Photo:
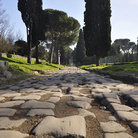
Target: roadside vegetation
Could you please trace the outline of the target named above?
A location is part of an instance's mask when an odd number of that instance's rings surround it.
[[[124,71],[134,72],[138,72],[138,62],[128,62],[124,63],[119,63],[113,64],[115,63],[101,64],[100,66],[96,66],[96,64],[86,65],[79,66],[81,67],[79,68],[85,69],[90,71],[94,69],[100,69],[111,72],[119,71],[123,71],[126,72]]]
[[[51,70],[51,71],[53,70],[57,70],[62,68],[65,66],[55,64],[51,64],[43,60],[42,62],[41,60],[41,64],[35,64],[35,59],[34,61],[33,59],[31,64],[27,63],[27,60],[20,58],[14,58],[0,57],[0,60],[3,61],[8,61],[9,63],[9,71],[14,75],[29,73],[34,73],[32,72],[36,71],[41,74],[42,74]]]

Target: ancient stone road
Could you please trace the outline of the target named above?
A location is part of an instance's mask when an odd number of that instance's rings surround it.
[[[46,74],[42,76],[30,78],[26,80],[23,80],[12,85],[8,85],[0,88],[0,138],[25,138],[23,137],[33,138],[37,137],[39,138],[66,137],[64,136],[73,137],[79,137],[94,138],[98,137],[111,138],[129,138],[138,137],[138,113],[137,109],[138,105],[138,89],[131,85],[123,84],[122,82],[108,78],[108,76],[102,76],[79,69],[75,67],[68,67],[56,72]],[[92,125],[96,124],[96,120],[98,122],[94,129]],[[97,135],[93,134],[95,128],[97,132]],[[90,117],[91,121],[87,118]]]

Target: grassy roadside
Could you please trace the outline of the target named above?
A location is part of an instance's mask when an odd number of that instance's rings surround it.
[[[16,75],[17,73],[17,75],[20,74],[33,73],[31,72],[38,71],[40,73],[44,73],[51,70],[55,70],[61,68],[65,67],[64,66],[55,64],[49,64],[48,62],[42,61],[41,60],[41,64],[35,64],[35,60],[30,61],[33,63],[29,64],[28,64],[26,60],[21,58],[12,58],[0,57],[0,60],[3,61],[8,61],[9,63],[9,71]]]
[[[2,86],[6,84],[9,84],[20,81],[21,80],[34,76],[43,74],[48,72],[52,72],[53,71],[58,70],[65,67],[66,66],[55,64],[51,64],[47,62],[43,61],[39,61],[42,63],[40,64],[35,64],[35,60],[30,61],[33,63],[29,64],[28,64],[26,60],[21,58],[14,58],[0,57],[0,61],[8,61],[9,63],[9,67],[8,71],[10,71],[12,73],[13,77],[12,79],[9,79],[1,82],[0,86]],[[35,74],[32,72],[34,72],[36,71],[39,73]],[[30,74],[32,75],[29,75]]]
[[[89,65],[84,65],[80,66],[80,68],[85,69],[91,71],[94,69],[98,69],[103,70],[110,72],[120,71],[129,72],[127,71],[134,72],[138,72],[138,63],[136,62],[131,62],[127,63],[121,63],[111,64],[113,63],[107,64],[101,64],[101,65],[97,67],[95,64]]]

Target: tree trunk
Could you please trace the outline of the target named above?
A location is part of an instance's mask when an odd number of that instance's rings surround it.
[[[31,44],[32,46],[31,41],[31,37],[30,30],[28,30],[27,26],[26,29],[27,33],[27,37],[28,49],[28,54],[27,63],[30,63],[31,65]]]
[[[60,50],[58,48],[57,53],[57,59],[59,66],[60,64],[60,59],[61,53],[60,55]]]
[[[52,46],[51,50],[50,59],[50,63],[54,62],[53,61],[54,48],[54,46]]]
[[[96,56],[96,66],[99,66],[100,64],[100,57],[98,56]]]

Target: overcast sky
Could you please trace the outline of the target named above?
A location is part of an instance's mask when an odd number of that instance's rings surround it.
[[[124,38],[128,38],[132,41],[135,42],[137,41],[138,33],[138,0],[111,0],[112,17],[111,19],[112,31],[111,35],[112,39],[112,43],[115,39]],[[83,21],[84,15],[83,15],[85,8],[85,4],[84,0],[43,0],[43,9],[50,8],[65,11],[69,16],[73,17],[78,20],[82,27],[83,27],[84,23]],[[24,24],[21,18],[21,15],[17,8],[17,4],[18,0],[1,0],[2,5],[3,9],[5,9],[7,14],[8,14],[11,26],[12,25],[14,25],[14,31],[18,33],[20,32],[21,33],[24,40],[26,40],[26,29]]]

